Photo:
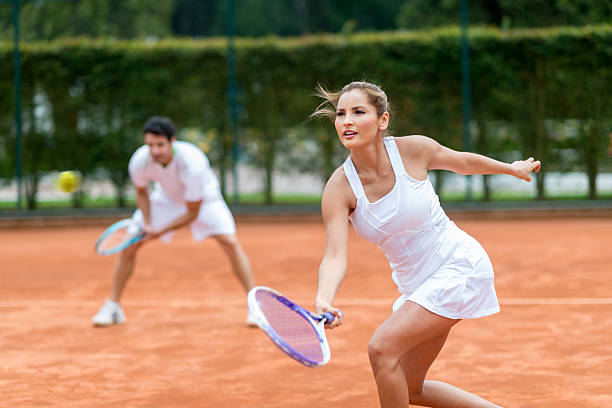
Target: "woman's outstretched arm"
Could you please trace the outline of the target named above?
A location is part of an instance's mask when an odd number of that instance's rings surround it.
[[[540,162],[531,157],[525,160],[518,160],[511,163],[506,163],[475,153],[456,151],[441,145],[433,139],[423,136],[412,136],[404,139],[406,139],[407,149],[418,155],[419,158],[424,164],[428,170],[448,170],[462,175],[485,174],[505,174],[513,176],[526,181],[531,181],[530,173],[533,171],[538,172],[541,166]]]
[[[332,306],[336,294],[346,274],[348,250],[348,218],[349,206],[347,198],[347,188],[350,188],[343,171],[339,169],[332,175],[325,188],[322,199],[322,212],[326,233],[326,241],[324,253],[319,269],[318,278],[318,286],[316,298],[316,309],[318,313],[329,312],[335,315],[336,319],[325,327],[332,328],[342,324],[342,314]]]

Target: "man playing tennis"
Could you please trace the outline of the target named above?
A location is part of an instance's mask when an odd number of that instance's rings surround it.
[[[106,300],[92,320],[95,326],[106,326],[123,323],[126,319],[119,301],[126,284],[133,272],[136,254],[143,244],[153,239],[158,238],[167,243],[171,240],[173,230],[189,224],[194,241],[199,241],[209,237],[215,238],[229,258],[235,275],[247,293],[254,285],[254,281],[249,261],[236,236],[236,227],[231,213],[222,196],[218,181],[205,155],[193,144],[175,139],[175,127],[170,119],[163,117],[152,117],[146,123],[143,129],[145,145],[141,146],[132,156],[129,163],[129,173],[137,192],[137,209],[132,218],[143,228],[145,235],[143,240],[128,247],[120,253],[115,266],[110,298]],[[156,182],[153,191],[149,195],[148,182]],[[255,326],[254,320],[247,314],[247,325]]]

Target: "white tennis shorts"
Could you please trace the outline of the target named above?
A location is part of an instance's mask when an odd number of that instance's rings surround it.
[[[202,203],[198,216],[190,225],[191,234],[195,242],[200,241],[210,236],[217,235],[234,235],[236,232],[236,226],[232,215],[227,205],[223,199],[220,197]],[[178,217],[187,213],[187,208],[185,204],[175,202],[163,194],[157,194],[153,193],[150,197],[151,225],[152,229],[159,229],[163,228]],[[143,225],[144,221],[141,210],[137,208],[132,217],[138,224]],[[161,241],[167,243],[171,241],[173,234],[172,230],[160,237]]]

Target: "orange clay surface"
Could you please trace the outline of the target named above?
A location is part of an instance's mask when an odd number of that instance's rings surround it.
[[[103,227],[0,229],[0,407],[237,407],[328,407],[367,408],[379,406],[367,355],[367,345],[372,332],[389,314],[397,292],[391,280],[388,264],[380,251],[351,232],[349,272],[335,303],[345,313],[345,325],[328,333],[333,358],[327,366],[315,369],[304,367],[284,355],[260,330],[245,327],[246,299],[217,243],[211,240],[195,244],[185,229],[178,232],[170,245],[155,242],[143,248],[135,273],[122,299],[128,324],[109,328],[93,328],[89,321],[109,292],[114,257],[96,256],[92,247]],[[483,319],[464,321],[454,327],[444,348],[430,370],[428,378],[449,382],[507,407],[612,407],[612,219],[461,220],[457,224],[478,239],[489,253],[496,270],[496,284],[502,307],[501,313]],[[324,230],[320,222],[238,222],[238,235],[251,260],[258,284],[273,287],[309,308],[313,307],[318,265],[324,246]]]

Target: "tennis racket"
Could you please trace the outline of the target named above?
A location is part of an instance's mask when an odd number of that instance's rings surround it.
[[[116,222],[107,228],[100,236],[95,245],[95,251],[101,255],[109,255],[120,251],[141,240],[145,235],[141,227],[132,219],[128,218]]]
[[[320,315],[312,313],[288,299],[278,292],[268,287],[256,286],[248,292],[248,307],[258,325],[280,349],[293,358],[303,364],[310,367],[322,366],[329,362],[331,354],[324,330],[325,323],[333,321],[335,317],[330,312]]]

